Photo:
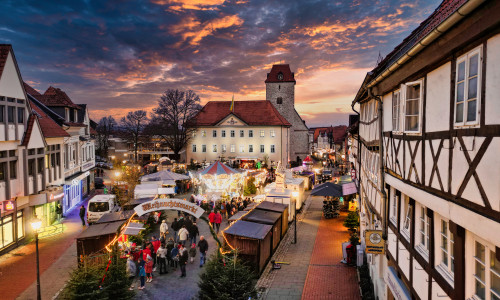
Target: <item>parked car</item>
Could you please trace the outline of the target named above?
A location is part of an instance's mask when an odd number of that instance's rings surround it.
[[[104,183],[104,179],[99,177],[96,177],[94,180],[95,189],[103,189],[105,187]]]
[[[330,170],[323,170],[322,175],[322,179],[324,182],[329,181],[332,179],[332,171]]]
[[[87,221],[90,225],[95,222],[101,218],[105,214],[111,212],[115,212],[120,211],[120,207],[115,201],[117,195],[107,194],[105,195],[96,195],[91,199],[89,201],[87,211]]]

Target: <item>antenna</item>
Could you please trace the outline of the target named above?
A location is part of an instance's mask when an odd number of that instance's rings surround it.
[[[383,58],[380,51],[379,52],[376,65],[379,65],[380,63],[383,59]]]

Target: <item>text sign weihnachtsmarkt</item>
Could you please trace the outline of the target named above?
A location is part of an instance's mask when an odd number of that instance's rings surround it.
[[[163,198],[160,198],[144,203],[135,207],[134,209],[138,216],[155,211],[164,210],[177,210],[185,212],[190,214],[196,217],[196,218],[200,218],[204,211],[202,208],[193,203],[188,202],[184,200],[178,199]]]

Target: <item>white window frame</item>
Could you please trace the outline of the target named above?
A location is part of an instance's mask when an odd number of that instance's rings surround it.
[[[392,93],[392,131],[395,132],[401,132],[401,102],[401,90],[399,89]],[[396,94],[397,96],[395,100],[395,98]]]
[[[253,153],[253,145],[249,145],[249,151],[247,152],[252,153]]]
[[[253,130],[249,130],[248,132],[248,136],[249,138],[253,138]]]
[[[416,244],[416,250],[427,260],[429,259],[430,247],[430,240],[431,220],[427,214],[427,208],[419,203],[416,203],[416,212],[418,215],[416,222],[418,232],[417,233],[418,239]]]
[[[225,153],[227,150],[227,148],[225,144],[223,144],[222,143],[221,148],[222,153]]]
[[[397,190],[392,187],[391,188],[391,196],[392,198],[390,212],[390,221],[395,225],[397,225],[397,216],[398,212],[397,209],[399,202],[398,196],[397,196],[396,192]]]
[[[206,137],[206,132],[207,131],[203,130],[201,132],[202,137]]]
[[[233,138],[235,137],[235,130],[231,130],[230,133],[230,137]]]
[[[407,195],[401,194],[402,200],[403,198],[402,204],[401,215],[402,213],[401,220],[401,225],[400,229],[402,236],[406,238],[409,242],[411,237],[412,207],[410,204],[410,199]]]
[[[270,130],[270,135],[271,137],[275,137],[275,130],[273,129]]]
[[[226,137],[226,130],[222,130],[221,133],[221,137]]]
[[[207,152],[206,145],[202,145],[202,153],[206,153]]]
[[[239,135],[240,138],[244,138],[244,130],[240,130]]]
[[[212,137],[216,138],[217,136],[217,130],[213,130],[212,135]]]
[[[454,250],[454,238],[453,233],[451,233],[448,220],[440,216],[435,217],[435,258],[436,269],[453,287],[454,283],[454,267],[451,266],[454,265],[454,258],[453,254]],[[445,255],[447,260],[447,266],[443,261]],[[446,224],[446,228],[445,232],[443,232],[443,224]]]
[[[260,153],[264,153],[265,151],[265,145],[260,145]]]
[[[409,82],[404,84],[404,93],[402,96],[400,92],[400,99],[403,98],[403,106],[401,111],[403,120],[402,121],[402,129],[405,133],[414,134],[420,134],[422,129],[423,103],[423,90],[424,92],[423,80],[416,80],[418,81]],[[420,91],[419,96],[420,94],[419,102],[418,107],[419,105],[418,124],[418,129],[416,130],[407,130],[406,127],[406,107],[408,99],[407,98],[408,93],[407,91],[408,87],[412,86],[420,84]]]
[[[483,87],[481,86],[482,74],[482,64],[483,58],[481,45],[458,58],[456,62],[455,94],[454,97],[454,112],[453,110],[454,117],[455,127],[474,126],[478,126],[481,112],[480,110],[481,98],[481,91]],[[457,122],[456,117],[458,89],[458,84],[464,82],[464,98],[461,104],[463,104],[463,118],[461,122]],[[477,76],[477,91],[476,98],[468,99],[469,85],[469,79]],[[470,65],[470,58],[477,54],[478,56],[478,68],[477,75],[472,77],[468,76]],[[467,113],[468,102],[472,101],[476,101],[476,117],[474,121],[467,121]],[[458,79],[458,69],[461,62],[465,62],[465,69],[464,80],[459,82]]]
[[[240,149],[239,153],[244,153],[245,146],[244,145],[240,145]]]
[[[500,273],[498,270],[494,270],[491,266],[492,263],[496,264],[500,262],[496,259],[495,252],[496,250],[494,245],[481,239],[475,235],[471,234],[468,234],[466,244],[466,256],[467,254],[466,263],[470,262],[466,267],[467,274],[466,281],[469,285],[466,288],[467,299],[474,299],[481,300],[479,299],[492,300],[492,294],[500,298],[500,291],[492,289],[492,280],[493,276],[500,278]],[[476,283],[481,283],[484,287],[484,298],[477,294]],[[483,259],[479,257],[477,252],[476,243],[478,243],[484,248]],[[484,278],[481,278],[481,276],[477,271],[478,266],[484,270]],[[471,257],[471,259],[467,258]]]
[[[192,147],[192,152],[194,153],[198,152],[195,150],[197,150],[196,148],[196,144],[193,144]]]
[[[217,146],[218,145],[214,144],[212,146],[212,152],[217,153]]]
[[[230,151],[231,153],[235,153],[235,146],[236,145],[232,144],[230,146]]]
[[[260,130],[260,137],[265,137],[265,130]]]
[[[275,145],[270,145],[270,153],[275,153]]]

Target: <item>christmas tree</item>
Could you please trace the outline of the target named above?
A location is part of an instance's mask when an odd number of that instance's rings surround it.
[[[356,230],[359,226],[359,216],[357,212],[349,212],[349,213],[345,220],[344,221],[343,225],[347,228],[352,232],[355,232]]]
[[[236,254],[230,258],[224,258],[218,251],[208,262],[204,271],[200,276],[200,281],[198,284],[200,290],[198,295],[200,300],[216,299],[225,300],[247,300],[256,297],[255,283],[256,275],[250,268],[245,265],[238,259]]]
[[[83,264],[72,272],[70,276],[70,280],[61,294],[60,299],[82,300],[89,299],[105,299],[107,298],[99,287],[99,284],[103,274],[104,268],[101,266],[89,266],[86,260],[84,260]]]
[[[134,292],[129,290],[131,283],[126,273],[126,260],[121,258],[116,244],[113,248],[113,252],[111,254],[111,262],[102,286],[103,290],[106,295],[108,299],[132,299],[134,295]]]

